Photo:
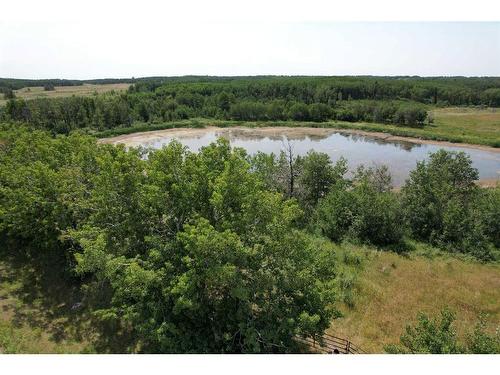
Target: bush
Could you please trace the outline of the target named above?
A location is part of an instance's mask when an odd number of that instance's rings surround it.
[[[3,92],[4,98],[5,100],[9,100],[17,98],[14,92],[11,88],[2,88],[1,92]]]
[[[423,313],[419,313],[417,323],[414,327],[409,325],[406,327],[405,332],[400,339],[400,345],[389,345],[385,347],[386,352],[394,354],[414,354],[419,353],[442,354],[454,354],[463,353],[464,349],[457,341],[457,336],[452,324],[455,319],[455,315],[450,311],[446,309],[441,312],[441,319],[432,319]]]
[[[392,344],[385,347],[386,352],[394,354],[414,354],[418,353],[427,354],[458,354],[462,353],[483,354],[500,354],[500,335],[498,329],[495,335],[490,335],[485,332],[485,324],[484,317],[481,317],[473,332],[467,336],[465,344],[460,342],[453,326],[455,319],[455,314],[447,309],[442,309],[440,318],[430,318],[423,313],[419,313],[417,325],[413,326],[408,325],[400,339],[400,345]]]
[[[44,85],[44,91],[53,91],[55,90],[55,86],[51,83],[48,83]]]
[[[349,232],[359,211],[357,199],[352,192],[346,190],[344,186],[335,186],[327,195],[326,197],[320,200],[317,207],[314,215],[315,225],[322,234],[333,241],[338,242],[345,238]]]
[[[353,189],[353,193],[357,202],[358,211],[351,226],[350,231],[351,236],[363,242],[383,246],[400,243],[403,237],[405,228],[403,217],[399,202],[396,195],[391,192],[378,192],[372,186],[366,185],[362,185]]]
[[[363,242],[382,246],[401,243],[405,230],[404,220],[398,197],[386,187],[381,185],[379,180],[373,177],[381,174],[369,169],[364,172],[361,168],[358,173],[352,189],[346,189],[346,184],[337,184],[324,199],[320,200],[314,216],[316,224],[322,234],[334,241],[339,241],[347,237]]]
[[[495,247],[500,248],[500,187],[489,189],[481,189],[481,196],[478,211],[482,212],[484,228],[484,232],[490,242],[491,241]]]

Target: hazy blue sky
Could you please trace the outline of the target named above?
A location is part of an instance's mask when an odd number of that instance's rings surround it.
[[[114,19],[102,17],[93,18],[93,23],[83,17],[58,17],[49,15],[41,21],[20,16],[12,23],[0,18],[0,77],[31,78],[72,78],[76,79],[162,75],[255,75],[259,74],[308,75],[412,75],[433,76],[437,75],[500,76],[500,23],[359,23],[337,22],[283,23],[238,21],[230,22],[219,20],[208,22],[199,18],[191,21],[187,18],[152,13],[147,19],[132,12]]]

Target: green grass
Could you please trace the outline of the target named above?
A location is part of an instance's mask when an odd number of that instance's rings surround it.
[[[2,256],[0,263],[0,353],[77,353],[93,351],[91,343],[96,336],[88,314],[82,309],[73,309],[74,304],[81,300],[79,288],[71,284],[67,279],[57,272],[58,265],[54,264],[48,265],[39,264],[11,257]]]
[[[127,127],[108,129],[103,131],[91,132],[89,133],[99,138],[108,138],[117,136],[122,135],[131,134],[139,132],[143,132],[161,130],[177,128],[202,128],[210,124],[207,120],[189,119],[191,120],[177,121],[157,124],[141,123],[135,123],[132,127]],[[216,126],[221,126],[219,125],[213,125]]]
[[[428,129],[438,135],[443,135],[456,138],[463,138],[465,142],[477,144],[483,144],[496,147],[500,147],[500,110],[496,108],[479,109],[469,108],[444,108],[431,111],[435,123]]]
[[[418,138],[427,140],[452,142],[457,143],[466,143],[496,147],[500,147],[500,111],[493,109],[466,109],[448,108],[432,110],[432,115],[435,119],[434,124],[420,128],[404,127],[392,125],[372,123],[356,123],[337,121],[319,122],[273,121],[243,121],[200,119],[194,119],[158,124],[150,124],[138,123],[131,127],[117,128],[94,133],[97,137],[102,138],[147,131],[168,129],[178,127],[204,127],[208,126],[227,127],[235,126],[254,127],[310,127],[340,129],[351,129],[372,132],[379,132],[397,136]]]

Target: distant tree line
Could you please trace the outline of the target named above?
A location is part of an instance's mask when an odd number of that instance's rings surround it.
[[[176,99],[141,93],[139,94],[104,94],[93,97],[46,98],[29,100],[17,99],[8,100],[4,108],[0,108],[0,115],[3,120],[25,122],[36,128],[66,134],[75,129],[90,128],[101,130],[130,126],[133,122],[160,123],[198,117],[244,121],[306,121],[321,122],[330,120],[375,122],[393,124],[404,126],[423,126],[427,118],[427,111],[419,105],[405,102],[391,103],[380,101],[351,101],[332,106],[322,103],[307,104],[298,102],[286,102],[282,100],[275,100],[264,102],[245,100],[238,102],[233,98],[230,102],[223,93],[213,98],[192,98],[180,95]]]
[[[116,83],[135,83],[133,90],[153,92],[162,87],[171,92],[188,91],[205,95],[209,92],[218,93],[224,91],[235,94],[237,98],[260,99],[266,100],[275,99],[294,100],[310,104],[314,102],[325,102],[325,100],[337,100],[341,95],[343,100],[352,99],[406,99],[428,104],[459,105],[483,105],[496,106],[500,105],[500,77],[414,77],[407,76],[391,77],[357,76],[319,77],[287,76],[222,77],[206,76],[183,76],[176,77],[107,78],[103,79],[79,80],[51,79],[34,80],[24,79],[0,78],[0,92],[3,87],[15,90],[25,87],[51,84],[55,86],[64,86],[81,85],[85,83],[97,84]]]
[[[313,121],[318,122],[330,120],[375,122],[409,126],[422,126],[428,119],[425,105],[429,104],[444,105],[481,105],[500,106],[500,81],[496,78],[459,78],[363,77],[210,77],[159,77],[155,78],[133,79],[134,83],[125,94],[107,94],[94,98],[62,98],[13,101],[12,87],[3,86],[4,96],[10,101],[0,114],[4,120],[24,121],[37,127],[65,133],[77,128],[90,127],[102,130],[117,127],[129,126],[134,122],[157,123],[199,117],[243,121]],[[36,81],[49,90],[60,84],[78,84],[83,81],[48,81]],[[93,80],[92,83],[115,81],[111,80]]]

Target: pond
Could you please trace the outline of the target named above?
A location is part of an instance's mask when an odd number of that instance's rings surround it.
[[[394,186],[401,186],[418,161],[426,159],[429,153],[442,149],[457,151],[463,151],[470,155],[474,167],[479,170],[480,180],[494,180],[500,178],[500,150],[454,146],[448,144],[444,146],[436,143],[417,143],[386,135],[359,134],[324,128],[288,128],[284,127],[246,128],[239,127],[229,128],[216,128],[212,127],[202,129],[172,129],[153,132],[138,133],[107,139],[105,143],[123,143],[129,146],[140,146],[156,148],[160,148],[175,139],[179,141],[193,151],[197,151],[202,147],[216,141],[218,137],[223,137],[229,140],[232,146],[246,149],[249,154],[253,154],[259,151],[278,154],[290,144],[295,155],[304,155],[311,150],[328,154],[334,163],[341,157],[347,158],[351,170],[362,164],[368,166],[387,165],[393,177]]]

